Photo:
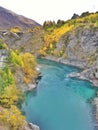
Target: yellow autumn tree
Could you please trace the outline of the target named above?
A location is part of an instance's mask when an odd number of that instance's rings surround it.
[[[16,33],[20,32],[20,28],[18,27],[12,27],[10,30],[10,32],[12,32]]]
[[[34,78],[34,76],[35,78],[37,74],[36,67],[37,64],[35,58],[32,54],[28,53],[25,53],[22,58],[23,62],[23,66],[22,66],[24,74],[25,74],[24,79],[25,83],[30,83]]]
[[[10,105],[12,106],[8,109],[4,109],[1,111],[0,112],[0,124],[7,126],[9,129],[10,130],[22,130],[25,124],[26,123],[25,118],[21,113],[17,107],[13,105]]]
[[[13,51],[14,50],[10,51],[9,60],[11,64],[18,65],[22,66],[23,65],[22,58],[18,51],[19,50]]]
[[[7,107],[9,108],[10,106],[16,104],[18,101],[18,94],[19,92],[17,88],[15,87],[17,86],[11,85],[7,87],[6,87],[4,92],[0,97],[0,104],[2,104],[2,106]]]

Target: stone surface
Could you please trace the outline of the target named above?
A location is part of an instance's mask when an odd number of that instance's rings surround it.
[[[9,51],[8,51],[5,49],[1,49],[0,52],[0,68],[3,68],[5,65],[7,61],[7,56],[8,58]]]
[[[39,126],[36,125],[32,123],[27,123],[29,124],[26,124],[23,130],[40,130]]]
[[[97,63],[98,59],[97,61],[98,53],[97,54],[98,46],[98,28],[94,28],[93,26],[93,28],[79,27],[74,30],[67,33],[62,36],[57,44],[57,51],[59,52],[62,47],[65,48],[65,51],[62,57],[61,57],[64,62],[67,60],[70,64],[78,65],[79,63],[79,67],[81,63],[82,68],[85,67],[91,67],[95,65],[98,65]],[[66,59],[65,57],[66,54]]]

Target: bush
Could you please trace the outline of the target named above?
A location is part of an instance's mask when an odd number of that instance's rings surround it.
[[[25,123],[25,118],[22,114],[21,116],[21,113],[17,107],[13,105],[12,105],[10,109],[4,109],[1,111],[0,112],[0,124],[5,125],[3,126],[8,126],[9,128],[9,130],[22,130],[26,122]]]
[[[15,84],[15,82],[14,77],[10,69],[6,66],[6,67],[3,68],[5,69],[0,70],[0,93],[1,95],[4,91],[4,90],[7,86]]]
[[[17,50],[15,51],[10,51],[9,60],[10,63],[14,65],[17,65],[22,66],[23,65],[22,58],[18,51]]]
[[[36,66],[37,64],[35,58],[32,54],[28,53],[25,53],[22,58],[23,62],[23,68],[22,66],[23,70],[23,71],[25,75],[24,79],[25,83],[30,83],[37,75]]]

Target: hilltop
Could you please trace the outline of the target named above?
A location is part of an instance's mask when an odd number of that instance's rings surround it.
[[[21,15],[19,15],[13,12],[2,7],[0,7],[0,29],[8,29],[12,27],[16,27],[14,26],[19,27],[24,29],[36,26],[40,26],[40,24],[39,24],[33,20],[32,20]]]

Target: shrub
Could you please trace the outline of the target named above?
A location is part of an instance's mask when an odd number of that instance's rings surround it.
[[[8,126],[9,128],[9,130],[22,130],[26,122],[25,123],[25,118],[22,114],[21,116],[21,113],[17,107],[13,105],[12,104],[11,108],[7,109],[2,109],[4,110],[0,111],[0,124],[5,125],[3,126]]]
[[[9,86],[10,85],[15,84],[14,77],[10,69],[6,66],[6,67],[3,68],[5,69],[0,70],[0,94],[4,92],[5,87]]]
[[[13,51],[10,51],[9,60],[10,63],[14,65],[17,65],[22,66],[23,65],[22,58],[18,51],[17,50],[15,51],[11,50]]]

